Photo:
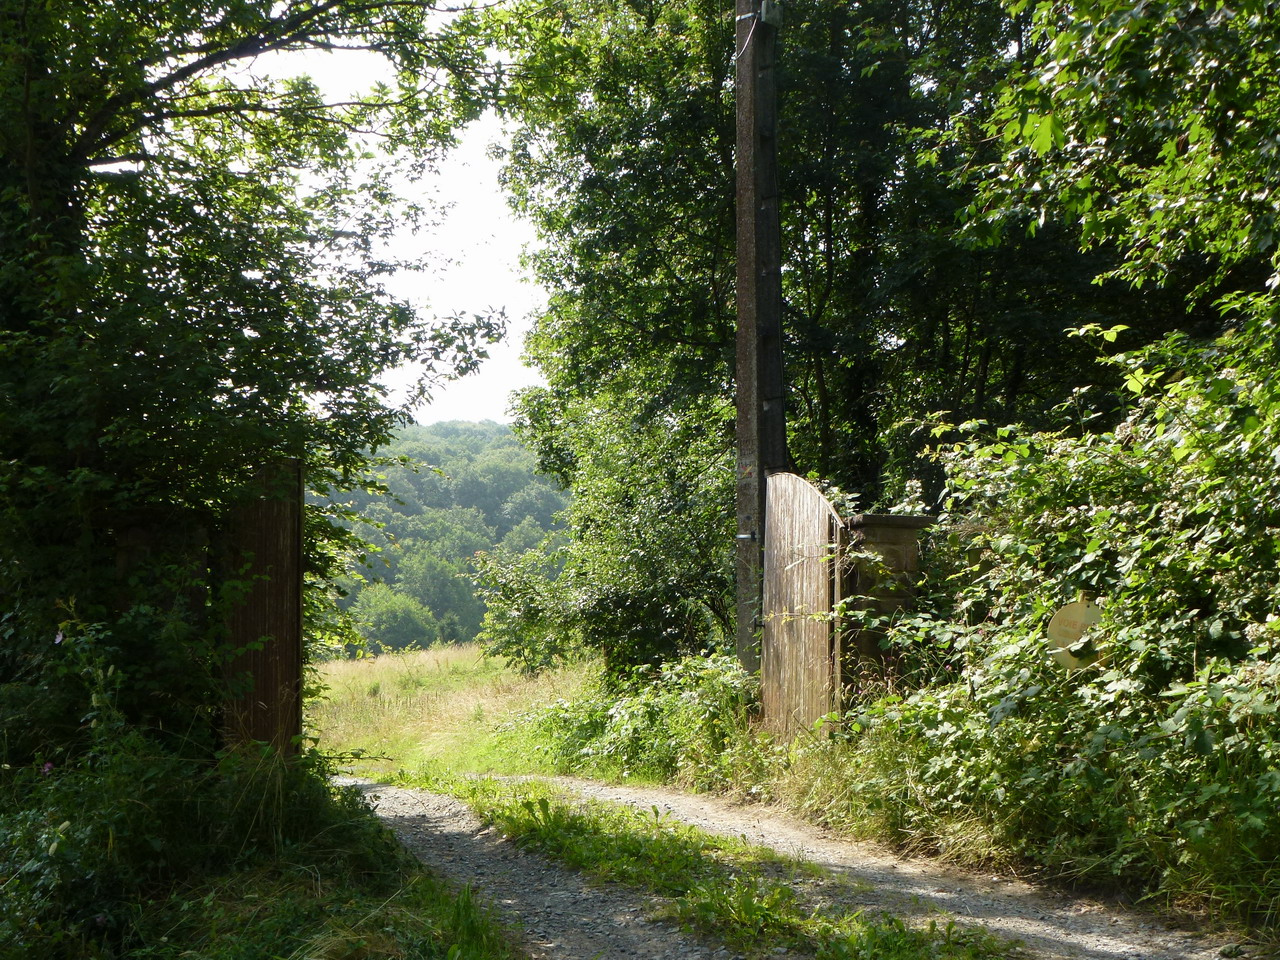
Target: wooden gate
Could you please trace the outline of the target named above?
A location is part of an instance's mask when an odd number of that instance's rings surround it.
[[[236,693],[225,705],[225,733],[230,744],[269,743],[285,756],[296,754],[302,727],[302,690],[303,474],[300,460],[287,460],[263,470],[243,504],[230,517],[228,536],[234,578],[250,583],[244,597],[231,609],[227,626],[230,644],[237,654],[223,668]]]
[[[840,635],[834,612],[840,598],[844,529],[841,518],[817,488],[795,474],[777,473],[767,477],[764,570],[762,655],[761,673],[763,709],[766,723],[779,734],[790,735],[837,708],[840,689]]]

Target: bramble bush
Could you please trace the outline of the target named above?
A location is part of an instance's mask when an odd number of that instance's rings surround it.
[[[624,680],[604,674],[595,691],[571,701],[561,700],[516,719],[508,728],[529,735],[557,772],[676,781],[698,789],[727,789],[753,765],[759,748],[749,736],[749,719],[758,701],[758,679],[745,671],[731,655],[707,654],[665,663],[661,667],[639,666]]]
[[[1116,357],[1135,405],[1113,430],[1027,434],[1005,427],[992,439],[967,439],[939,453],[949,475],[949,512],[932,534],[935,560],[917,612],[890,625],[886,641],[908,675],[928,682],[856,705],[841,731],[854,754],[841,762],[857,773],[809,798],[835,820],[876,821],[900,839],[945,850],[960,837],[996,846],[1080,880],[1144,884],[1152,894],[1271,924],[1280,910],[1280,720],[1280,383],[1275,324],[1259,319],[1205,347],[1177,337],[1143,351]],[[1081,641],[1098,659],[1071,672],[1053,662],[1045,629],[1050,614],[1083,591],[1096,597],[1104,614]]]

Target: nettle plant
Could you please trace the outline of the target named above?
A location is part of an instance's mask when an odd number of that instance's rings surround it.
[[[1273,919],[1280,904],[1280,880],[1272,866],[1280,854],[1280,687],[1280,391],[1275,324],[1258,320],[1206,347],[1180,338],[1116,359],[1135,404],[1113,430],[1026,434],[1007,427],[988,439],[969,438],[938,453],[949,476],[949,514],[933,533],[936,563],[920,611],[891,627],[887,642],[908,664],[927,659],[931,681],[910,695],[860,707],[851,719],[867,745],[892,742],[911,758],[900,773],[886,768],[859,790],[864,805],[895,804],[899,829],[944,846],[949,822],[976,818],[1004,845],[1074,876],[1135,879],[1165,893]],[[1082,669],[1066,670],[1054,662],[1045,629],[1051,614],[1083,591],[1098,599],[1103,618],[1083,639],[1097,660]]]

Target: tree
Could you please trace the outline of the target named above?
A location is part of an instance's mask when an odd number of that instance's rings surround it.
[[[591,400],[531,389],[522,398],[521,409],[539,421],[528,429],[536,437],[543,462],[560,464],[558,477],[574,491],[565,515],[568,538],[549,540],[546,556],[535,550],[514,556],[498,551],[480,559],[480,581],[489,610],[482,635],[490,649],[530,668],[538,668],[581,647],[600,653],[611,671],[621,673],[636,663],[658,663],[674,654],[695,652],[731,634],[732,582],[727,544],[733,524],[730,456],[722,433],[734,414],[727,402],[711,403],[680,418],[665,414],[646,421],[635,415],[636,396],[601,395]]]
[[[523,487],[511,495],[502,506],[501,515],[509,528],[505,536],[509,536],[522,526],[545,530],[556,526],[558,514],[565,507],[565,499],[561,493],[548,484],[542,483]]]
[[[1034,7],[1035,54],[1008,76],[987,133],[1002,145],[973,207],[975,235],[1070,229],[1091,249],[1113,248],[1111,278],[1205,318],[1195,337],[1179,334],[1108,359],[1122,379],[1131,408],[1116,428],[1082,436],[1074,429],[968,438],[945,452],[956,524],[938,529],[933,598],[890,630],[887,640],[929,685],[895,703],[891,721],[870,723],[865,743],[894,764],[870,792],[890,795],[904,783],[931,782],[915,813],[947,807],[968,824],[985,807],[992,837],[1074,876],[1125,877],[1155,896],[1188,889],[1213,889],[1213,908],[1268,923],[1258,904],[1276,903],[1277,799],[1277,609],[1280,411],[1276,217],[1277,139],[1280,135],[1279,30],[1275,4],[1068,2]],[[1045,635],[1046,614],[1084,589],[1097,598],[1102,618],[1082,636],[1067,684]],[[1123,332],[1090,326],[1080,332],[1107,349]],[[1017,799],[993,802],[991,785],[1017,781]],[[922,824],[933,812],[906,827],[912,835],[947,833]]]
[[[351,616],[375,652],[395,651],[418,647],[426,648],[441,638],[441,626],[426,605],[408,595],[393,590],[385,584],[377,583],[361,591],[351,610]]]
[[[1280,170],[1274,139],[1280,120],[1280,46],[1274,4],[1254,1],[1236,5],[1152,3],[1136,11],[1121,3],[1105,0],[1036,7],[1034,25],[1041,53],[1007,88],[993,127],[1009,147],[984,198],[991,220],[1069,221],[1077,224],[1086,245],[1117,244],[1125,255],[1114,274],[1138,287],[1167,286],[1191,265],[1209,264],[1191,304],[1244,291],[1255,297],[1276,286],[1278,208],[1273,187]]]
[[[406,544],[416,543],[429,547],[433,554],[456,563],[465,563],[478,551],[491,545],[496,538],[496,531],[486,524],[484,514],[474,506],[425,509],[400,522],[398,536]]]
[[[958,218],[975,197],[975,178],[1000,152],[981,127],[997,105],[990,91],[1028,49],[1026,17],[1011,17],[997,1],[951,6],[892,0],[850,5],[795,0],[780,33],[780,172],[783,218],[784,326],[790,448],[798,468],[860,493],[865,507],[891,502],[906,480],[923,476],[936,492],[940,479],[918,456],[926,437],[904,424],[946,409],[953,417],[1040,423],[1080,385],[1113,376],[1068,329],[1090,322],[1128,325],[1135,343],[1189,322],[1176,296],[1138,298],[1120,284],[1102,288],[1091,281],[1115,264],[1111,250],[1082,253],[1070,224],[979,247]],[[575,494],[611,476],[600,458],[580,460],[579,438],[590,429],[635,431],[643,438],[650,424],[716,438],[718,464],[732,444],[731,428],[720,416],[733,390],[733,192],[732,15],[724,4],[702,1],[572,0],[553,17],[533,17],[530,4],[510,4],[491,16],[496,38],[516,55],[506,103],[522,124],[509,153],[508,181],[516,206],[534,220],[544,243],[531,262],[553,294],[528,343],[528,354],[548,379],[549,392],[530,392],[521,407],[523,429],[543,468],[571,482]],[[648,514],[640,525],[672,530],[681,558],[697,537]],[[573,528],[602,552],[616,547],[594,522]],[[641,439],[631,464],[653,450],[668,458],[692,455]],[[722,560],[716,547],[704,554],[706,582],[714,582]],[[722,481],[688,463],[681,472],[706,478],[710,497]],[[650,460],[646,472],[659,476],[670,466]]]
[[[423,361],[434,376],[466,370],[499,327],[486,317],[430,323],[387,293],[382,280],[399,267],[381,244],[408,212],[394,192],[394,170],[420,171],[447,146],[452,128],[474,112],[482,62],[460,22],[446,38],[431,4],[388,0],[224,0],[218,3],[46,4],[0,0],[0,550],[0,590],[8,608],[0,673],[36,685],[58,674],[63,647],[52,643],[79,623],[97,623],[103,661],[136,677],[164,671],[161,697],[136,695],[126,706],[138,717],[209,715],[223,599],[238,563],[216,557],[225,517],[261,465],[286,456],[304,460],[313,488],[356,484],[368,455],[403,417],[376,379],[400,362]],[[278,51],[372,51],[388,61],[395,80],[341,102],[328,102],[310,79],[259,76],[254,61]],[[335,530],[314,510],[307,525],[314,576],[328,576]]]
[[[484,607],[475,594],[474,585],[469,576],[471,560],[450,562],[434,553],[430,544],[416,544],[406,551],[394,589],[422,604],[441,624],[440,639],[448,644],[473,640],[479,630]]]
[[[526,516],[501,538],[495,546],[496,551],[512,556],[516,556],[538,548],[546,535],[546,527],[542,526],[533,516]]]

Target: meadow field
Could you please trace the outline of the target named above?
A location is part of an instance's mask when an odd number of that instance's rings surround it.
[[[317,679],[323,692],[309,703],[307,724],[324,752],[340,756],[345,767],[372,777],[435,766],[458,772],[519,774],[550,772],[539,751],[532,748],[507,724],[535,707],[559,700],[574,700],[595,673],[584,665],[564,667],[534,676],[523,674],[497,659],[485,657],[477,644],[462,644],[317,664]]]

